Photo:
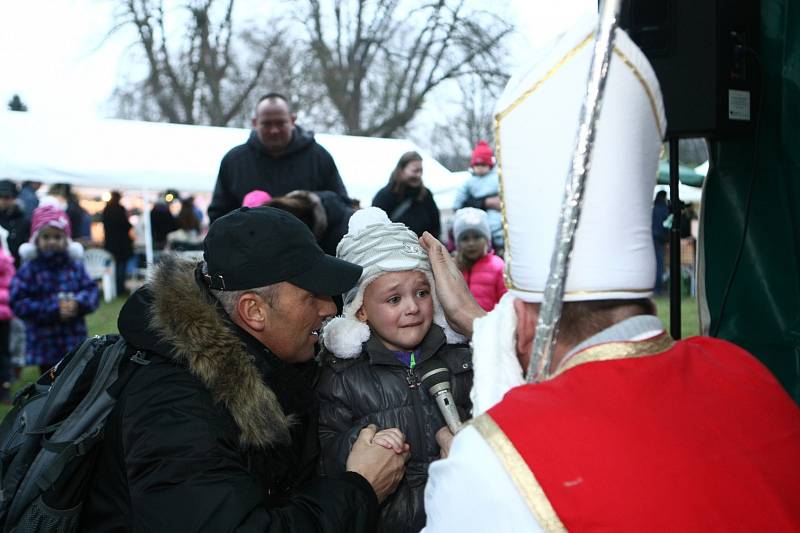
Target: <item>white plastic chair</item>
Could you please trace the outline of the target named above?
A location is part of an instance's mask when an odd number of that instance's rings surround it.
[[[192,261],[202,261],[204,258],[203,254],[204,254],[203,250],[189,250],[185,251],[180,251],[172,252],[178,257]]]
[[[90,277],[95,280],[100,280],[104,296],[104,301],[108,303],[116,298],[115,262],[112,255],[108,251],[98,248],[85,249],[83,261],[84,265]]]

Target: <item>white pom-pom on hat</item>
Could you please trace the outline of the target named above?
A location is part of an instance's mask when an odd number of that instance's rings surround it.
[[[385,211],[377,207],[369,207],[356,211],[351,217],[348,224],[348,234],[353,235],[359,233],[369,226],[377,224],[390,224],[391,222]]]

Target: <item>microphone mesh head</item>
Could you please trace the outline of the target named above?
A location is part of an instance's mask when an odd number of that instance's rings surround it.
[[[420,377],[422,386],[429,390],[436,385],[445,384],[449,385],[450,379],[450,371],[440,359],[433,357],[416,366],[415,370]]]

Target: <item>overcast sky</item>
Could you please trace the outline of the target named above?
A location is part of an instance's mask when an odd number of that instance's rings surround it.
[[[116,81],[122,77],[130,66],[120,61],[126,46],[131,42],[131,34],[118,34],[103,42],[103,38],[112,22],[112,0],[0,0],[0,104],[5,108],[14,93],[19,94],[32,112],[60,115],[109,116],[106,103]],[[596,8],[596,0],[506,0],[520,34],[512,45],[511,64],[519,64],[526,52],[539,46],[563,30],[580,15]]]

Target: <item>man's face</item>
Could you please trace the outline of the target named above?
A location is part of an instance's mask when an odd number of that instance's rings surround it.
[[[286,282],[281,282],[278,287],[278,291],[271,307],[267,301],[262,302],[266,315],[266,326],[263,332],[262,342],[278,357],[287,363],[297,363],[307,361],[315,356],[315,345],[319,338],[318,334],[324,320],[336,313],[336,307],[330,297],[317,295]]]
[[[264,100],[258,105],[255,116],[252,120],[252,124],[258,138],[268,152],[273,155],[280,155],[290,143],[294,129],[295,117],[290,114],[288,104],[280,98],[269,98]]]
[[[15,202],[15,198],[10,195],[0,195],[0,211],[7,211],[11,209]]]
[[[364,292],[364,303],[356,315],[359,320],[366,321],[388,349],[398,351],[408,351],[416,348],[430,329],[433,315],[433,304],[430,285],[425,275],[417,270],[383,274],[367,286]]]

